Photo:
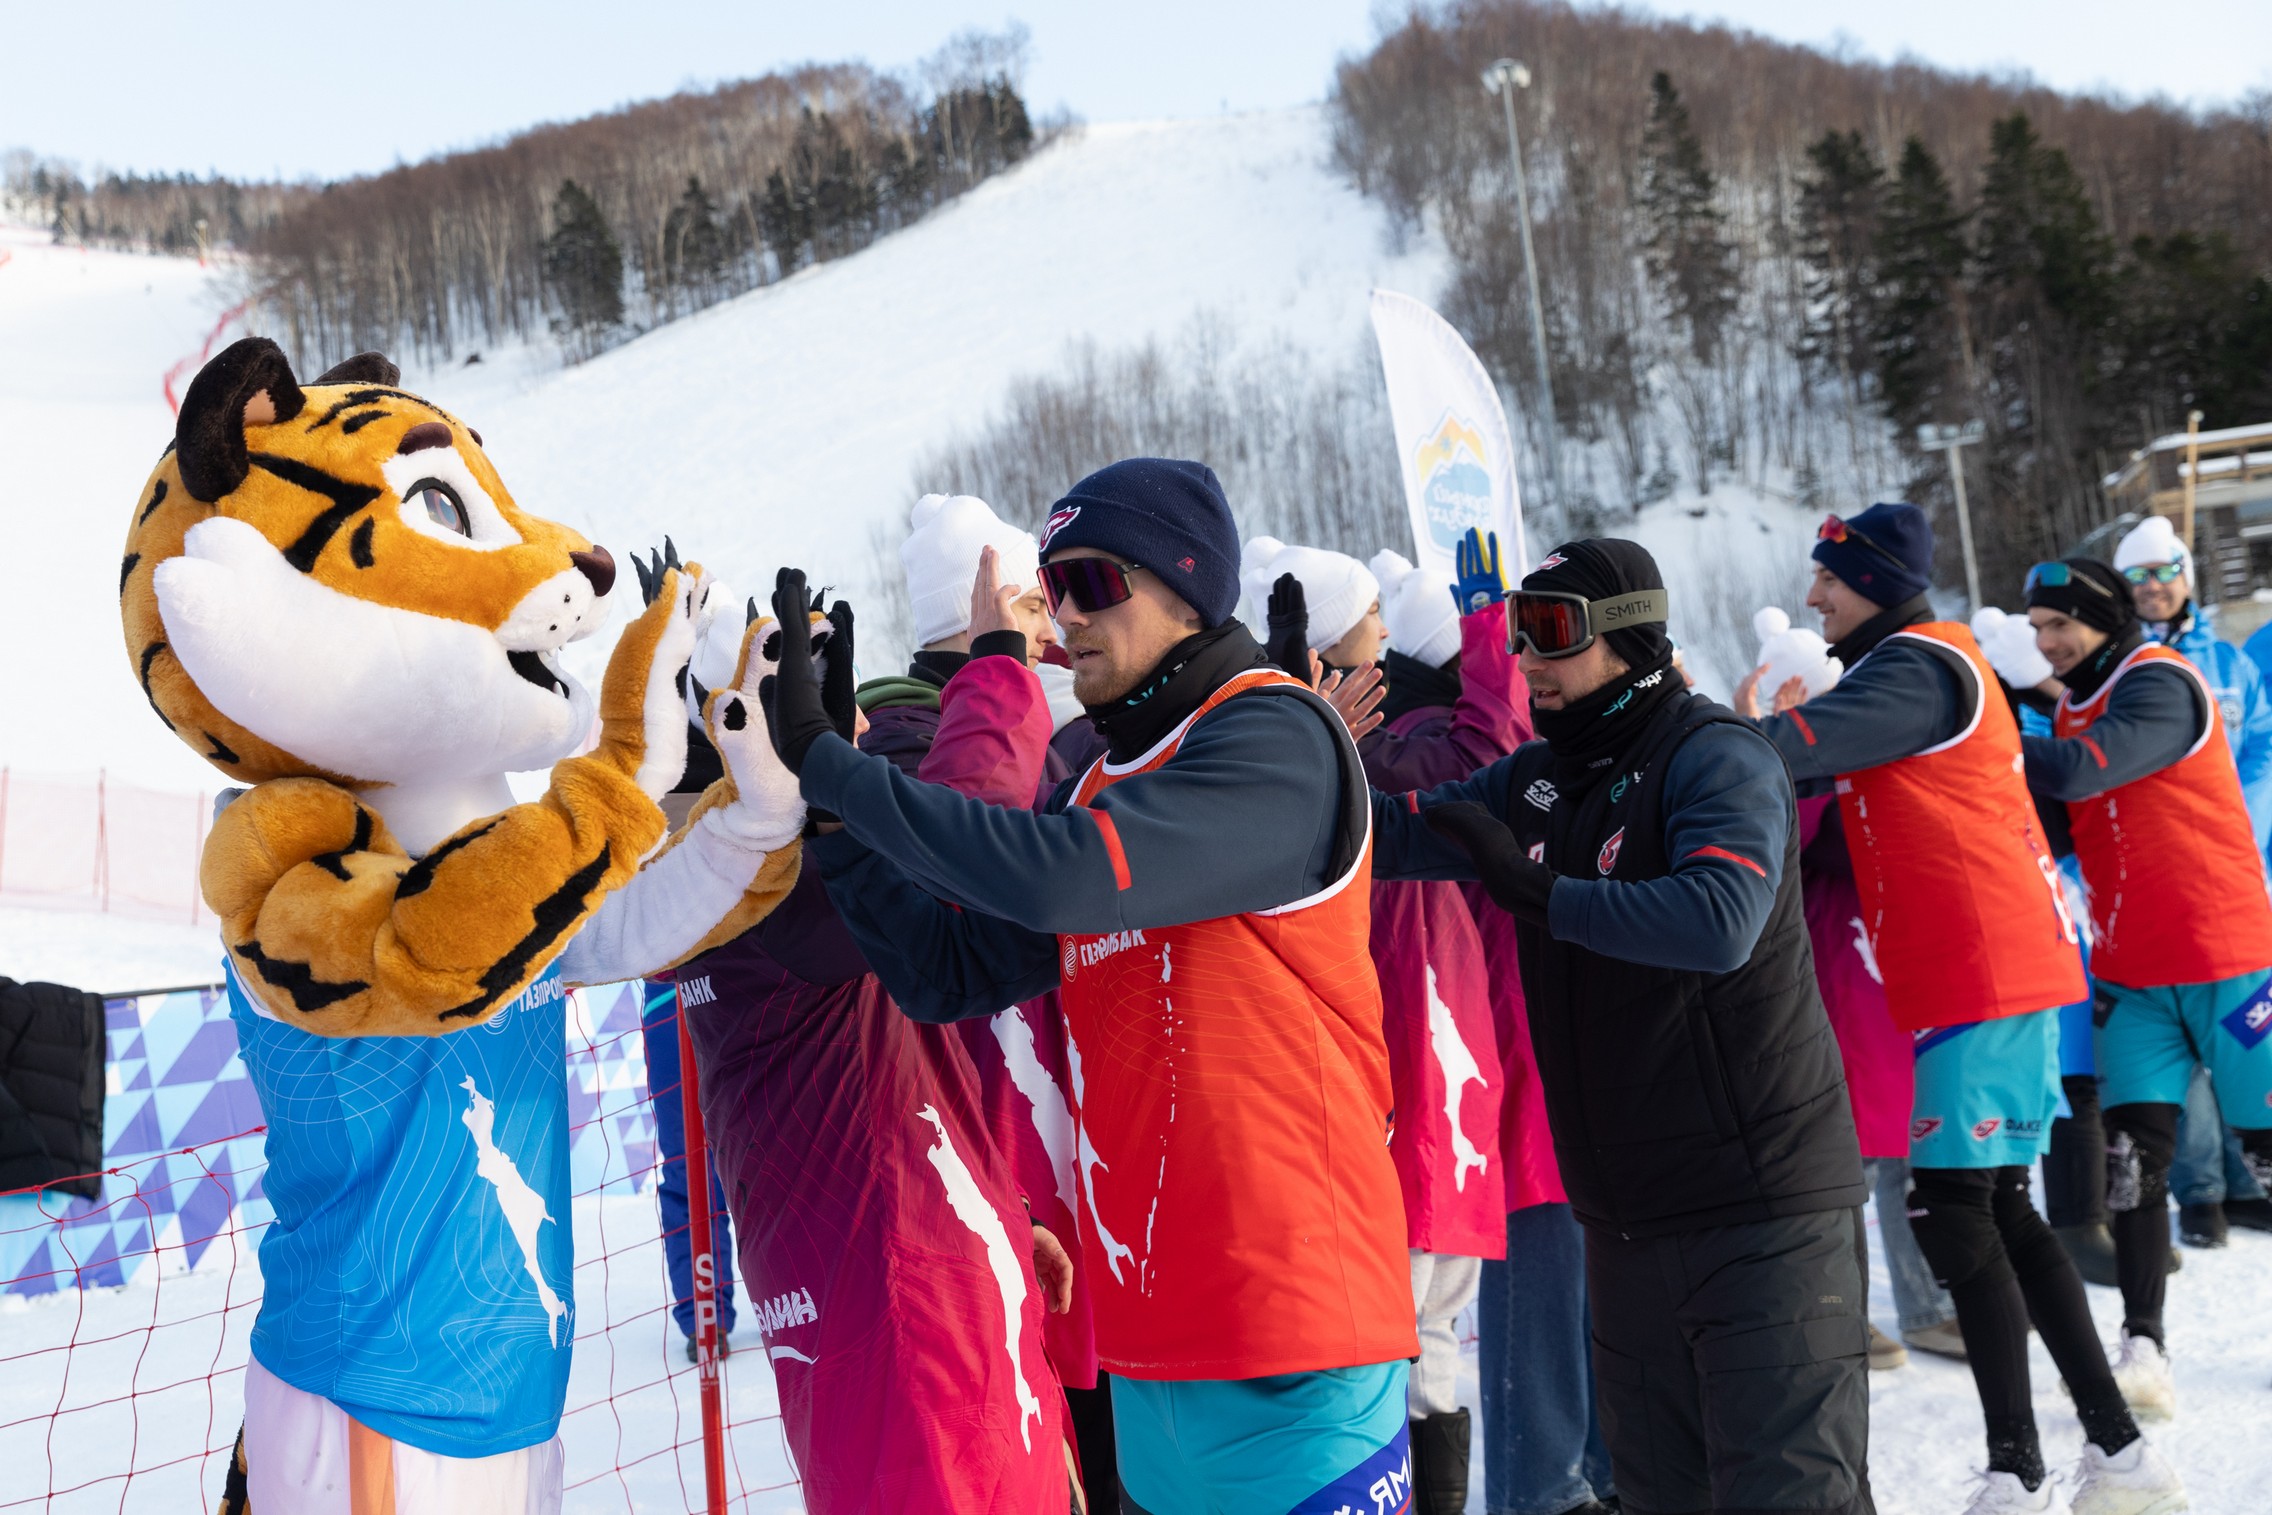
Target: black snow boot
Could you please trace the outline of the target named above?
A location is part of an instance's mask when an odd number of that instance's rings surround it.
[[[2223,1203],[2202,1203],[2181,1205],[2179,1227],[2181,1240],[2188,1246],[2206,1249],[2222,1248],[2228,1245],[2229,1231],[2227,1215]]]
[[[1411,1421],[1409,1427],[1412,1455],[1414,1497],[1412,1505],[1413,1515],[1462,1515],[1468,1500],[1471,1434],[1470,1410],[1464,1408]]]
[[[2078,1271],[2087,1283],[2108,1287],[2118,1287],[2114,1245],[2108,1226],[2103,1220],[2076,1225],[2053,1228],[2055,1234],[2073,1260]]]
[[[2272,1231],[2272,1199],[2257,1198],[2237,1200],[2228,1199],[2223,1206],[2223,1212],[2230,1225],[2261,1231]]]

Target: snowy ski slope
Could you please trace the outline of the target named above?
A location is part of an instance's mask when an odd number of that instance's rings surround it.
[[[778,563],[797,562],[857,597],[871,587],[870,526],[904,510],[918,488],[913,459],[991,412],[1012,378],[1054,368],[1077,339],[1112,347],[1176,334],[1204,311],[1242,343],[1289,339],[1338,357],[1364,342],[1365,292],[1376,284],[1431,298],[1445,266],[1434,243],[1389,251],[1376,213],[1330,170],[1319,112],[1300,110],[1170,123],[1094,126],[876,246],[648,335],[580,368],[562,370],[541,346],[485,352],[481,365],[414,373],[412,383],[480,427],[515,496],[531,508],[576,524],[621,555],[669,533],[745,591],[763,591]],[[229,272],[172,260],[52,248],[43,232],[0,226],[0,521],[0,765],[83,774],[99,767],[162,788],[211,789],[217,777],[159,726],[134,685],[114,613],[118,559],[134,493],[172,428],[160,380],[204,342],[237,296]],[[2190,1478],[2201,1515],[2259,1510],[2272,1459],[2251,1436],[2272,1379],[2272,1239],[2239,1232],[2229,1253],[2190,1256],[2170,1295],[2183,1418],[2161,1436]],[[1659,551],[1678,602],[1701,607],[1718,591],[1742,623],[1766,597],[1794,598],[1813,522],[1783,502],[1726,486],[1652,508],[1632,531]],[[1893,1515],[1951,1511],[1979,1458],[1979,1411],[1961,1365],[1926,1361],[1874,1382],[1873,1454],[1880,1508]],[[0,911],[0,967],[112,987],[127,963],[168,979],[199,953],[179,932],[128,921]],[[2037,1403],[2053,1461],[2071,1462],[2080,1433],[2039,1350]],[[2109,1291],[2091,1291],[2110,1340],[2120,1314]],[[1731,556],[1753,572],[1731,591],[1724,582]],[[1880,1269],[1875,1314],[1892,1321]],[[27,1327],[0,1317],[0,1338]]]

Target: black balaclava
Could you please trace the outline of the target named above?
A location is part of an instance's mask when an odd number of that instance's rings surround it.
[[[1629,670],[1594,692],[1555,711],[1532,706],[1534,727],[1555,752],[1565,785],[1597,771],[1606,774],[1660,705],[1685,693],[1684,682],[1672,668],[1673,647],[1665,623],[1641,623],[1603,633],[1603,639]],[[1558,546],[1522,583],[1523,590],[1576,594],[1593,601],[1665,586],[1653,557],[1638,542],[1594,537]]]
[[[2028,608],[2048,608],[2108,634],[2104,645],[2061,679],[2079,701],[2093,697],[2111,673],[2144,639],[2144,627],[2137,617],[2128,584],[2119,573],[2103,562],[2087,558],[2062,559],[2070,571],[2070,582],[2061,585],[2037,584],[2027,592]]]

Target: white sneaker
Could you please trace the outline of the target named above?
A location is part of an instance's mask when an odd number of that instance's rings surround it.
[[[2061,1496],[2056,1479],[2047,1476],[2036,1490],[2029,1491],[2017,1475],[2007,1472],[1989,1472],[1978,1475],[1979,1483],[1962,1515],[2072,1515],[2070,1504]]]
[[[2133,1414],[2141,1420],[2164,1421],[2173,1419],[2176,1408],[2176,1395],[2168,1358],[2160,1346],[2149,1337],[2126,1334],[2112,1364],[2113,1376]]]
[[[2177,1472],[2159,1451],[2142,1436],[2113,1456],[2086,1442],[2076,1473],[2072,1507],[2073,1515],[2169,1515],[2192,1508]]]

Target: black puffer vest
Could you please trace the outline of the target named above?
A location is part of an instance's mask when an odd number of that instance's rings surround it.
[[[1656,967],[1605,957],[1518,920],[1521,975],[1561,1177],[1579,1219],[1630,1237],[1857,1206],[1865,1197],[1860,1159],[1839,1050],[1820,999],[1803,912],[1794,814],[1772,911],[1749,961],[1725,975]],[[1703,726],[1740,719],[1700,695],[1670,700],[1641,729],[1613,779],[1597,781],[1575,802],[1553,794],[1553,757],[1543,742],[1514,754],[1505,817],[1523,845],[1561,875],[1635,882],[1668,875],[1663,810],[1664,775],[1679,744]],[[1779,761],[1762,737],[1762,760]]]
[[[104,1113],[106,1022],[103,1000],[97,995],[49,983],[20,983],[0,977],[0,1191],[44,1185],[83,1198],[99,1197],[104,1156]]]

